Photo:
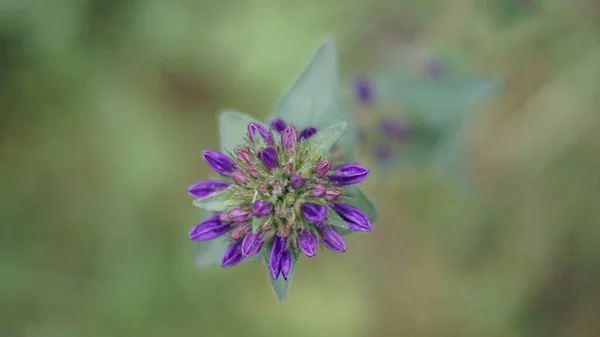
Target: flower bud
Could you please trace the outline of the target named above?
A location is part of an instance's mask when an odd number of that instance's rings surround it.
[[[362,181],[367,177],[369,173],[368,169],[358,164],[354,163],[347,163],[335,168],[329,178],[332,183],[338,186],[350,185],[358,183]]]
[[[241,252],[242,241],[238,240],[230,244],[226,249],[221,259],[221,267],[231,267],[241,262],[244,258]]]
[[[258,234],[254,234],[251,232],[247,234],[246,235],[242,242],[241,251],[244,256],[250,256],[256,254],[260,249],[262,245],[262,240]]]
[[[264,194],[268,192],[268,189],[266,185],[262,184],[257,187],[257,189],[258,191]]]
[[[273,140],[270,133],[269,132],[265,127],[257,123],[253,122],[252,122],[248,124],[247,129],[248,134],[250,139],[254,142],[255,140],[256,133],[257,131],[264,140],[267,145],[273,145]]]
[[[314,169],[316,177],[323,177],[328,173],[331,168],[331,164],[329,161],[325,160],[318,160],[316,164]]]
[[[273,205],[271,203],[264,201],[258,200],[253,203],[252,208],[252,213],[255,217],[259,218],[267,216],[271,213],[273,209]]]
[[[317,252],[317,241],[314,235],[308,230],[304,230],[297,233],[296,239],[297,241],[297,245],[304,253],[309,259],[315,256]]]
[[[286,151],[296,147],[297,142],[298,138],[298,134],[297,129],[293,126],[288,126],[283,132],[281,138],[281,139],[282,146]]]
[[[335,189],[330,189],[325,192],[325,194],[324,199],[328,201],[333,201],[337,200],[340,196],[342,192],[341,190]]]
[[[312,223],[316,225],[322,225],[327,218],[327,207],[325,206],[310,202],[306,202],[301,205],[300,209],[303,216],[305,220]]]
[[[281,258],[286,245],[287,239],[278,237],[274,237],[270,252],[268,264],[270,273],[273,279],[277,279],[281,271]]]
[[[214,180],[208,180],[204,181],[200,181],[188,187],[188,194],[192,196],[200,198],[204,198],[212,194],[220,191],[228,187],[229,184],[225,182]]]
[[[291,266],[291,257],[288,249],[285,249],[282,254],[281,259],[281,273],[283,277],[286,282],[288,280],[288,276]]]
[[[313,197],[313,198],[326,196],[325,195],[326,193],[326,189],[324,185],[320,184],[313,184],[315,185],[311,186],[311,193],[310,191],[309,197]]]
[[[305,182],[307,180],[294,173],[292,173],[290,179],[290,184],[295,190],[300,189]]]
[[[243,225],[237,225],[239,226],[235,226],[230,236],[232,240],[236,240],[240,239],[245,236],[249,229],[247,226]]]
[[[206,241],[214,239],[221,236],[226,233],[233,229],[229,224],[224,223],[219,219],[219,215],[217,214],[204,220],[196,225],[189,231],[188,236],[191,240],[198,241]]]
[[[250,181],[247,177],[246,177],[238,170],[236,171],[234,171],[231,175],[231,177],[237,184],[244,185]]]
[[[221,213],[220,220],[223,222],[228,222],[243,223],[249,220],[250,212],[243,210],[239,207],[235,208],[225,212]]]
[[[304,139],[308,139],[315,135],[317,133],[317,129],[313,127],[305,127],[299,134],[299,141]]]
[[[277,154],[274,148],[272,147],[265,147],[267,148],[262,148],[259,150],[257,155],[260,160],[264,165],[266,167],[270,170],[271,170],[278,167],[279,165]]]
[[[248,150],[243,148],[238,148],[237,151],[236,150],[238,160],[239,160],[249,165],[251,162],[251,156]]]
[[[286,128],[286,124],[282,119],[278,118],[275,119],[271,121],[271,129],[272,129],[278,133],[282,133],[285,129]]]
[[[257,179],[256,178],[258,177],[258,173],[255,167],[251,166],[247,166],[245,169],[246,173],[253,178]]]
[[[322,245],[331,250],[335,252],[345,252],[346,249],[345,244],[341,236],[333,229],[328,227],[323,227],[321,231],[322,236],[320,240]]]
[[[225,176],[229,176],[237,168],[234,162],[227,156],[217,151],[211,150],[206,150],[202,152],[203,158],[210,168],[220,174]]]
[[[364,213],[357,208],[346,204],[340,203],[333,203],[332,208],[346,223],[349,229],[354,231],[367,232],[371,230],[371,225],[368,219]]]

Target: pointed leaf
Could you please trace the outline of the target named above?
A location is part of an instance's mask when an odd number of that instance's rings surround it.
[[[269,278],[271,282],[271,285],[275,294],[280,302],[282,302],[286,299],[288,291],[289,285],[294,275],[297,259],[292,257],[291,263],[290,270],[288,274],[288,280],[286,281],[281,274],[278,279],[274,280],[269,273],[267,273]],[[268,272],[269,253],[266,249],[263,255],[263,260],[266,266]]]
[[[320,131],[309,140],[310,147],[320,156],[324,156],[328,155],[331,148],[338,140],[344,131],[347,125],[347,122],[341,122],[330,126]]]
[[[300,76],[278,103],[275,110],[274,118],[278,117],[300,129],[309,126],[315,127],[320,131],[330,125],[341,122],[349,122],[337,144],[347,156],[354,153],[354,140],[356,127],[351,121],[349,113],[343,106],[340,96],[338,80],[337,57],[335,49],[331,42],[326,41],[321,44]]]
[[[233,196],[229,190],[224,190],[219,192],[212,194],[204,198],[201,198],[194,200],[193,204],[198,207],[202,208],[208,211],[218,212],[228,210],[234,207],[239,203],[232,199]]]
[[[241,113],[233,110],[228,110],[221,113],[219,119],[220,141],[221,152],[232,151],[236,145],[244,143],[244,138],[247,134],[247,127],[250,122],[254,122],[261,123],[250,116]]]

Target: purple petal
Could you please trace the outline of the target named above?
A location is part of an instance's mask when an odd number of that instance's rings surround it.
[[[258,132],[262,138],[263,138],[267,145],[273,145],[273,140],[269,131],[263,126],[257,123],[253,122],[252,122],[248,124],[247,129],[248,134],[250,139],[254,141],[256,136],[256,132]]]
[[[322,245],[331,250],[335,252],[339,252],[340,253],[345,252],[346,249],[345,244],[341,236],[334,230],[328,227],[325,227],[321,230],[322,236],[320,240]]]
[[[283,277],[286,282],[288,279],[288,275],[290,270],[291,264],[291,257],[289,252],[288,249],[285,249],[282,254],[281,259],[281,273]]]
[[[277,236],[273,238],[273,242],[270,253],[269,260],[269,267],[270,273],[273,279],[277,279],[281,271],[281,259],[286,243],[286,238],[281,238]]]
[[[286,123],[281,119],[279,118],[275,118],[277,119],[272,120],[271,124],[271,128],[275,131],[279,133],[281,133],[284,131],[286,127]]]
[[[306,180],[300,176],[294,173],[293,173],[290,178],[290,183],[293,188],[297,190],[298,189],[300,189]]]
[[[313,127],[306,127],[300,132],[299,136],[299,140],[306,139],[308,139],[315,135],[317,133],[317,129]]]
[[[364,213],[359,209],[355,207],[345,204],[341,203],[334,203],[331,207],[346,223],[349,229],[354,231],[367,232],[371,230],[371,226],[370,222]]]
[[[296,237],[298,246],[304,253],[308,258],[314,257],[317,252],[317,241],[314,235],[308,230],[303,230],[305,231],[298,232]]]
[[[324,185],[320,184],[316,184],[312,186],[311,187],[311,191],[309,195],[309,197],[321,197],[325,196],[326,192],[326,188]]]
[[[329,180],[336,185],[339,186],[349,185],[358,183],[366,179],[369,173],[368,169],[356,163],[349,163],[342,165],[333,170],[333,173],[329,176]]]
[[[302,214],[306,221],[310,222],[317,225],[323,224],[327,217],[327,207],[325,206],[310,202],[306,202],[301,205],[301,210]]]
[[[204,220],[196,225],[189,231],[188,236],[191,240],[198,241],[206,241],[214,239],[221,236],[229,231],[233,228],[228,224],[223,223],[219,220],[219,216],[220,215],[216,214]]]
[[[265,147],[267,148],[262,148],[258,151],[257,156],[265,166],[266,167],[270,170],[278,167],[279,165],[277,154],[274,148],[272,147]]]
[[[242,241],[238,240],[230,244],[226,249],[221,259],[221,267],[231,267],[241,262],[244,258],[241,251]]]
[[[260,249],[262,245],[262,241],[259,234],[248,233],[244,238],[242,242],[241,251],[244,256],[250,256],[256,254]]]
[[[297,129],[293,126],[288,126],[283,132],[281,138],[282,147],[286,150],[290,150],[291,149],[297,144],[298,138],[298,134]]]
[[[217,151],[211,150],[206,150],[202,152],[203,158],[210,168],[222,175],[228,176],[236,170],[236,166],[232,159],[225,155]]]
[[[269,215],[272,212],[273,206],[270,202],[262,201],[258,200],[253,203],[252,208],[252,214],[258,218],[264,217]]]
[[[208,180],[204,181],[200,181],[189,186],[188,191],[189,195],[196,197],[203,198],[228,187],[229,185],[228,183],[216,180]]]
[[[223,214],[227,213],[226,214],[225,216],[221,215],[221,219],[226,219],[229,221],[237,223],[242,223],[247,222],[250,216],[250,212],[239,207],[237,207],[223,213]]]

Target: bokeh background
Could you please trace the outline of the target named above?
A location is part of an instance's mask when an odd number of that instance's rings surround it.
[[[592,0],[456,0],[452,1],[318,0],[221,0],[1,0],[0,7],[0,331],[1,337],[140,336],[414,336],[543,336],[600,337],[600,193],[600,3]],[[388,169],[384,184],[376,177],[362,186],[379,208],[379,220],[371,233],[348,236],[346,254],[323,252],[309,263],[300,263],[287,300],[279,304],[272,292],[263,265],[246,263],[230,269],[196,267],[187,231],[203,215],[185,191],[188,185],[211,175],[199,154],[202,149],[218,147],[217,113],[231,107],[265,119],[324,37],[330,37],[338,48],[342,91],[348,89],[354,76],[385,72],[399,45],[463,55],[472,71],[496,77],[504,83],[502,91],[469,111],[470,125],[462,134],[466,161],[472,172],[468,189],[441,172],[425,169]]]

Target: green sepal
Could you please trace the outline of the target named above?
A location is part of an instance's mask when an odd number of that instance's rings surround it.
[[[194,205],[203,209],[214,212],[219,212],[229,210],[240,203],[234,200],[232,192],[226,189],[219,192],[214,193],[204,198],[200,198],[193,201]]]

